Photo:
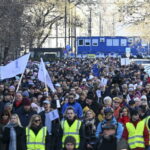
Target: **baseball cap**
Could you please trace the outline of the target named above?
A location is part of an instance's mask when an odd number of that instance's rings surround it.
[[[104,109],[104,114],[111,113],[113,113],[113,109],[110,107],[108,107]]]
[[[49,100],[45,100],[44,99],[43,104],[50,104],[50,101]]]

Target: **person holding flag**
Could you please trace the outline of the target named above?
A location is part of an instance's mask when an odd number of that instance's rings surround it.
[[[44,100],[43,103],[44,111],[40,112],[39,114],[41,117],[43,126],[46,126],[48,131],[48,133],[50,136],[50,150],[59,150],[59,146],[58,144],[54,144],[59,141],[58,136],[60,127],[59,118],[58,111],[57,113],[55,109],[54,111],[51,107],[51,102],[48,100]]]

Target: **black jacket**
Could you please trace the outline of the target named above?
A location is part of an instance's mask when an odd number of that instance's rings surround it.
[[[57,120],[53,120],[52,123],[52,129],[50,137],[51,141],[50,139],[50,145],[51,149],[49,150],[60,150],[60,144],[58,144],[59,140],[59,135],[58,137],[60,128],[60,123],[59,119],[55,119]],[[43,126],[45,126],[45,111],[40,112],[39,114],[41,117]]]
[[[25,147],[25,141],[24,136],[25,138],[25,132],[23,128],[18,126],[14,127],[14,128],[16,132],[16,137],[17,143],[16,141],[17,145],[17,150],[26,150]],[[9,149],[10,135],[10,128],[6,127],[5,128],[3,134],[3,142],[5,146],[4,145],[5,149],[3,150],[8,150]]]
[[[26,112],[22,106],[21,108],[19,108],[16,112],[18,115],[20,119],[20,121],[23,127],[26,127],[29,123],[30,120],[32,116],[33,115],[37,113],[31,109],[30,111]]]

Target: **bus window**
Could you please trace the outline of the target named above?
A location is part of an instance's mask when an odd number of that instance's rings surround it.
[[[84,44],[83,40],[81,39],[79,39],[78,42],[78,46],[83,46]]]
[[[121,46],[127,46],[127,39],[121,39]]]
[[[98,39],[92,39],[92,46],[98,46]]]
[[[119,39],[113,39],[113,46],[119,46]]]
[[[91,44],[91,40],[89,39],[85,39],[85,46],[90,46]]]
[[[106,44],[106,46],[112,46],[113,42],[112,44],[112,39],[107,39]]]

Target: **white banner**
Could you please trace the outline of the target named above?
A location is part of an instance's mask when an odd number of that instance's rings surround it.
[[[0,76],[1,80],[2,80],[14,77],[19,74],[25,73],[24,72],[26,67],[30,56],[30,52],[29,54],[27,54],[15,60],[4,66],[1,66],[0,69]]]
[[[43,82],[47,85],[48,85],[48,87],[53,91],[51,92],[55,92],[56,91],[54,87],[51,79],[49,75],[47,70],[46,69],[45,65],[42,58],[41,57],[41,62],[39,68],[38,75],[38,79]]]

